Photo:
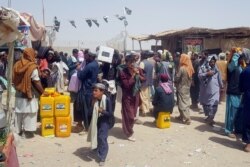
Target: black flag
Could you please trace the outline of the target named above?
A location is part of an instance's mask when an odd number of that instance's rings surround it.
[[[74,20],[71,20],[69,21],[73,27],[77,28]]]
[[[92,27],[92,23],[90,19],[86,19],[86,21],[89,27]]]
[[[54,18],[54,30],[58,32],[59,32],[60,24],[59,20],[58,22],[56,15]]]
[[[132,10],[126,7],[124,8],[127,15],[131,15],[132,14]]]
[[[117,18],[122,21],[122,20],[126,20],[126,17],[125,16],[121,16]]]
[[[93,23],[98,27],[99,27],[99,24],[97,20],[92,20]]]
[[[106,23],[108,23],[108,16],[104,16],[103,18]]]

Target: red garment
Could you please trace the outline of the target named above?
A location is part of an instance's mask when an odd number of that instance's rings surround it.
[[[14,138],[13,134],[9,134],[9,137],[8,135],[7,141],[3,150],[3,154],[4,152],[6,156],[6,160],[5,163],[7,167],[19,167],[19,163],[16,151],[16,148],[14,144]]]
[[[128,137],[132,136],[134,132],[133,129],[134,124],[137,110],[140,104],[140,100],[139,91],[134,97],[133,94],[133,88],[135,84],[135,80],[129,72],[127,68],[124,68],[119,74],[121,82],[122,94],[122,127],[125,134]],[[142,76],[142,72],[140,69],[140,73]]]
[[[39,67],[40,71],[45,70],[43,69],[48,69],[48,63],[46,59],[40,59]]]

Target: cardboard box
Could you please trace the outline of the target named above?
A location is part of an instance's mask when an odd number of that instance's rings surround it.
[[[112,63],[113,56],[114,52],[114,49],[109,47],[101,46],[100,45],[99,50],[97,54],[97,57],[98,61],[110,63]]]

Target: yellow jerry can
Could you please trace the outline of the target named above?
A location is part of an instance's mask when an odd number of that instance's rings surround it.
[[[41,96],[40,99],[40,114],[41,118],[49,117],[53,117],[54,115],[54,98],[50,96],[44,97],[46,96]]]
[[[54,137],[55,135],[55,121],[53,117],[49,118],[42,118],[41,124],[42,122],[41,129],[41,135],[44,137]]]
[[[70,115],[67,117],[57,117],[55,118],[56,122],[56,137],[69,137],[71,133],[71,117]]]
[[[51,88],[45,88],[45,92],[49,93],[50,95],[55,93],[56,89],[53,87],[49,87]]]
[[[170,128],[171,123],[170,120],[171,120],[170,116],[170,112],[159,112],[158,117],[156,121],[156,126],[161,129],[168,128]]]
[[[70,112],[70,96],[66,95],[59,95],[61,96],[57,96],[54,98],[55,102],[55,117],[65,117],[69,116]]]

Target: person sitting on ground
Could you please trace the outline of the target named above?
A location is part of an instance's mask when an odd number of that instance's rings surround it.
[[[155,89],[155,94],[153,100],[153,104],[154,108],[153,111],[155,119],[157,120],[159,112],[168,112],[172,113],[175,104],[174,97],[174,90],[172,85],[168,82],[169,80],[168,75],[166,74],[161,74],[160,76],[160,80],[161,82],[159,86]]]
[[[106,89],[105,85],[101,83],[98,83],[94,85],[93,94],[92,109],[93,113],[89,129],[89,131],[87,139],[88,142],[91,142],[91,149],[98,155],[99,159],[99,165],[104,167],[104,163],[107,156],[109,147],[108,144],[107,140],[108,136],[108,131],[113,125],[110,124],[110,119],[113,115],[110,98],[104,94],[104,93]]]

